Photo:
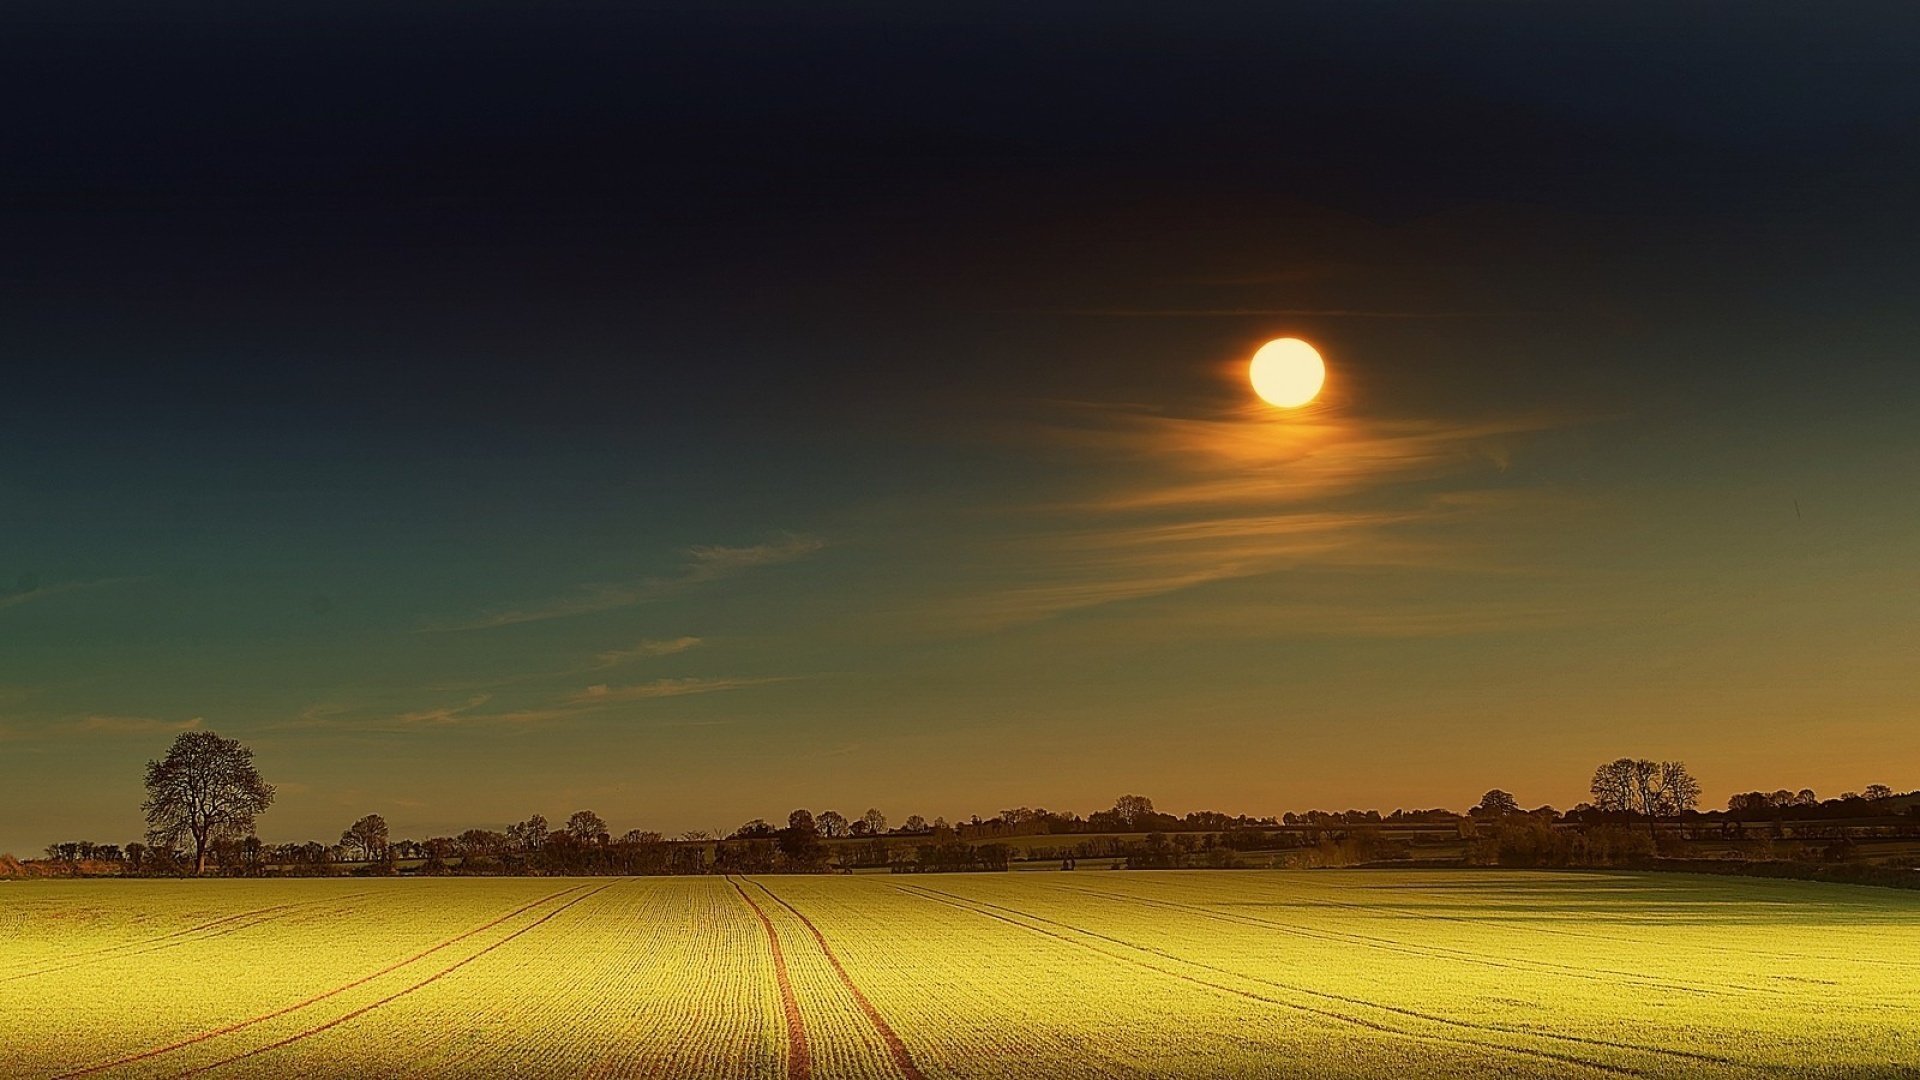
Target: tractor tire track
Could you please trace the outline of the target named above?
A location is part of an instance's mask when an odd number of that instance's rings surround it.
[[[195,1076],[288,1046],[337,1027],[436,982],[528,933],[573,907],[625,881],[620,879],[576,896],[515,931],[417,982],[382,998],[328,1021],[267,1044],[206,1065],[195,1067],[176,1074],[176,1078]],[[586,886],[576,886],[563,892],[575,891]]]
[[[787,910],[809,930],[821,951],[887,1047],[897,1068],[906,1080],[926,1080],[904,1043],[852,978],[815,924],[784,899],[776,895],[761,882],[755,881],[755,885],[771,899]]]
[[[545,896],[480,926],[468,930],[350,982],[271,1011],[202,1032],[189,1037],[55,1076],[52,1080],[68,1080],[155,1058],[168,1053],[238,1031],[310,1006],[358,987],[499,925],[534,908],[587,886],[576,885]]]
[[[761,923],[771,947],[777,982],[785,1013],[788,1039],[787,1080],[810,1080],[812,1064],[811,1049],[778,934],[771,920],[763,909],[730,874],[726,879],[753,911]]]
[[[1430,1013],[1306,989],[1254,976],[1241,976],[1277,987],[1377,1008],[1448,1025],[1534,1037],[1542,1037],[1610,1049],[1625,1050],[1729,1066],[1739,1064],[1732,1058],[1707,1053],[1547,1032],[1515,1025],[1465,1021]],[[1239,924],[1278,929],[1319,940],[1323,935],[1305,928],[1234,913],[1219,912],[1200,906],[1067,886],[1071,892],[1128,903],[1139,903]],[[1389,951],[1401,952],[1430,959],[1450,960],[1456,952],[1462,960],[1504,969],[1538,973],[1529,968],[1501,962],[1464,951],[1435,948],[1429,953],[1414,945],[1400,950],[1381,945]],[[1359,944],[1370,945],[1377,941],[1392,941],[1328,931],[1323,936],[1337,942],[1349,939]],[[1578,971],[1550,970],[1544,973],[1580,975]],[[1564,965],[1542,965],[1549,969],[1564,969]],[[1672,989],[1655,981],[1656,988]],[[1215,969],[1238,975],[1229,969]]]
[[[1085,936],[1249,982],[1260,983],[1299,994],[1397,1014],[1424,1021],[1477,1030],[1476,1025],[1260,979],[1013,909],[943,893],[923,886],[892,885],[896,889],[962,910],[1016,926],[1127,964],[1214,990],[1345,1024],[1417,1041],[1453,1045],[1483,1052],[1506,1053],[1627,1076],[1647,1076],[1643,1070],[1556,1051],[1508,1045],[1465,1037],[1415,1031],[1330,1008],[1318,1007],[1250,991],[1142,961],[1138,958],[1102,949],[1075,938],[997,913],[1001,912],[1057,926]]]

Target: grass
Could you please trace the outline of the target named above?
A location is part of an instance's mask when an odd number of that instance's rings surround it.
[[[1411,1076],[1920,1076],[1920,896],[1893,890],[1668,874],[1324,871],[615,879],[333,879],[266,881],[25,881],[0,884],[0,1072],[8,1076],[532,1076],[808,1077]]]

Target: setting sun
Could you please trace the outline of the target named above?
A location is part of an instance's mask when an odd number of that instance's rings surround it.
[[[1281,338],[1267,342],[1254,354],[1249,367],[1249,378],[1256,393],[1269,404],[1284,408],[1295,408],[1309,403],[1318,395],[1325,381],[1326,371],[1322,358],[1312,345],[1297,338]]]

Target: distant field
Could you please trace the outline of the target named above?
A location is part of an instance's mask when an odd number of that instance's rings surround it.
[[[37,881],[0,884],[0,1076],[223,1076],[996,1077],[1411,1076],[1920,1076],[1920,894],[1843,886],[1660,874],[1436,871],[1087,872],[1010,875],[596,879],[333,879],[266,881]]]

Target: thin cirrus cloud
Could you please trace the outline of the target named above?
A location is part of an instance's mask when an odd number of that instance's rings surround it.
[[[1264,409],[1247,409],[1219,417],[1170,417],[1114,410],[1091,411],[1088,423],[1053,429],[1047,437],[1057,445],[1140,464],[1128,483],[1087,500],[1088,509],[1122,511],[1214,504],[1258,506],[1306,503],[1401,486],[1414,481],[1456,476],[1486,466],[1502,472],[1509,466],[1514,442],[1567,424],[1565,419],[1538,414],[1483,420],[1359,419],[1312,411],[1283,416]]]
[[[74,723],[71,727],[80,732],[108,734],[141,734],[172,733],[199,730],[205,721],[201,716],[174,721],[151,717],[135,716],[89,715]]]
[[[575,719],[612,705],[668,698],[724,692],[790,681],[794,676],[771,677],[694,677],[666,678],[630,685],[596,684],[562,696],[516,708],[486,710],[495,697],[485,692],[451,703],[382,716],[353,715],[353,711],[336,706],[311,706],[292,721],[273,726],[279,729],[319,729],[357,731],[404,732],[446,728],[523,728]]]
[[[574,694],[566,700],[570,704],[585,706],[619,703],[698,694],[716,693],[781,682],[791,681],[791,677],[743,677],[691,678],[664,678],[644,683],[619,686],[596,684]]]
[[[679,654],[703,645],[703,639],[691,635],[668,639],[646,639],[631,647],[609,650],[596,654],[594,668],[616,667],[652,658]]]
[[[1030,511],[1025,537],[1008,544],[1027,581],[975,593],[957,603],[956,617],[971,625],[989,627],[1032,622],[1075,611],[1178,593],[1221,582],[1293,570],[1351,574],[1361,596],[1367,579],[1406,569],[1492,573],[1517,572],[1484,543],[1485,524],[1530,513],[1556,497],[1522,488],[1491,489],[1525,439],[1568,423],[1540,415],[1482,419],[1379,419],[1344,416],[1330,406],[1285,415],[1252,408],[1215,416],[1175,417],[1108,408],[1080,409],[1076,423],[1048,428],[1041,437],[1054,448],[1120,463],[1126,480]],[[1330,628],[1413,631],[1427,624],[1418,613],[1387,610],[1323,621]],[[1437,621],[1453,626],[1500,622],[1492,612]]]
[[[444,726],[458,723],[491,700],[491,694],[476,694],[462,704],[436,707],[399,714],[391,719],[395,725],[405,727],[421,727]]]
[[[692,636],[683,636],[669,639],[643,639],[634,646],[600,651],[587,660],[568,668],[527,671],[500,675],[482,680],[458,680],[431,684],[428,689],[441,692],[476,691],[489,691],[511,686],[559,679],[633,664],[650,659],[679,654],[706,644],[706,639]]]
[[[694,587],[729,578],[753,569],[799,560],[819,551],[825,544],[818,538],[797,534],[786,534],[762,544],[741,547],[723,546],[697,546],[687,550],[688,560],[677,575],[641,579],[636,581],[588,584],[570,594],[525,607],[501,610],[475,616],[428,622],[420,632],[453,632],[483,630],[610,611],[659,600]]]
[[[20,586],[11,590],[0,590],[0,609],[9,608],[68,593],[116,585],[137,579],[124,577],[118,577],[45,585]]]

